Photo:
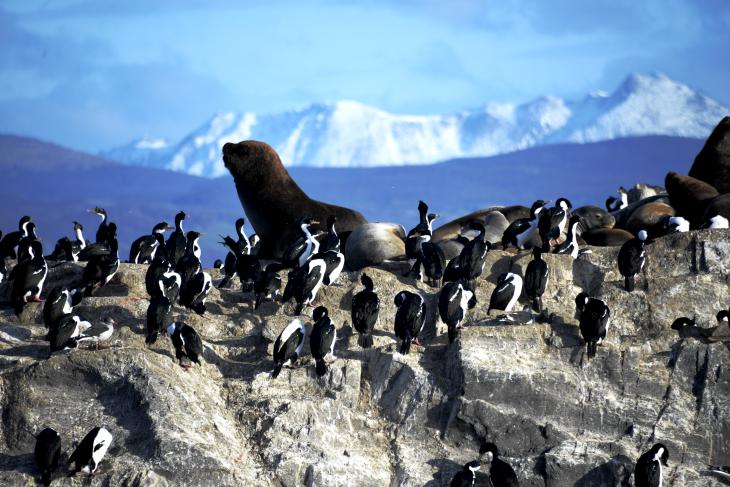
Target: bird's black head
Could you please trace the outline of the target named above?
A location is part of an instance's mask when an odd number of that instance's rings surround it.
[[[431,223],[438,218],[439,218],[440,215],[435,213],[429,213],[427,216],[427,220],[430,224]]]
[[[363,273],[361,276],[360,280],[362,284],[367,290],[371,290],[374,288],[374,284],[372,280],[367,274]]]
[[[532,254],[535,259],[540,259],[543,252],[541,246],[537,245],[535,246],[534,246],[532,250]]]
[[[23,226],[28,223],[32,221],[32,219],[31,217],[26,215],[26,216],[21,217],[18,224],[18,228],[21,232],[23,230]]]
[[[103,218],[104,218],[108,215],[107,214],[106,210],[102,208],[97,206],[92,209],[88,210],[89,212],[94,213]]]
[[[176,214],[175,219],[176,224],[178,224],[182,221],[186,219],[187,217],[186,213],[183,211],[181,211]]]
[[[418,208],[419,214],[424,215],[428,212],[428,206],[425,202],[421,200],[419,203]]]
[[[530,214],[531,216],[535,216],[540,213],[540,211],[549,203],[543,200],[536,200],[532,205],[530,210]]]
[[[575,299],[576,309],[580,311],[581,309],[582,311],[586,303],[589,298],[589,296],[586,292],[581,292],[581,293],[577,295]]]
[[[480,456],[486,456],[489,462],[499,457],[500,453],[498,447],[492,442],[484,442],[480,448]]]
[[[166,222],[160,222],[153,227],[153,233],[162,233],[166,231],[170,230],[174,227],[172,227]]]
[[[606,199],[605,206],[608,212],[609,211],[615,211],[618,209],[618,205],[619,201],[616,197],[612,196],[610,196],[610,197]]]
[[[394,300],[394,304],[398,307],[400,307],[405,301],[410,293],[407,291],[401,291],[395,296]]]
[[[238,218],[235,223],[235,227],[238,234],[242,234],[241,233],[245,225],[245,219],[243,218]]]
[[[479,232],[480,237],[485,235],[486,231],[486,228],[484,223],[480,221],[476,220],[473,220],[469,222],[468,227],[473,230],[475,230]]]
[[[74,226],[74,231],[79,230],[83,231],[83,225],[76,221],[73,222]]]
[[[223,262],[220,260],[222,259],[216,259],[213,264],[213,267],[216,269],[221,269],[223,266]]]
[[[666,446],[662,443],[658,443],[653,445],[649,452],[648,452],[653,459],[655,458],[660,461],[663,465],[667,466],[668,464],[669,452]]]
[[[675,330],[679,330],[686,326],[696,326],[696,322],[693,320],[687,317],[681,317],[674,320],[674,321],[671,326],[671,328]]]
[[[322,306],[319,306],[313,310],[313,318],[316,322],[317,321],[328,315],[328,311],[326,307]]]
[[[337,219],[336,216],[332,215],[331,215],[329,216],[328,216],[326,224],[327,224],[327,228],[333,228],[333,227],[336,223]]]
[[[188,231],[186,235],[187,240],[190,241],[195,241],[195,240],[200,238],[201,234],[199,232],[195,231]]]
[[[556,202],[555,206],[562,209],[567,211],[568,210],[572,209],[572,205],[570,201],[566,198],[565,198],[560,197]]]
[[[730,325],[730,311],[728,310],[722,310],[717,313],[716,318],[719,323],[725,322],[729,327]]]

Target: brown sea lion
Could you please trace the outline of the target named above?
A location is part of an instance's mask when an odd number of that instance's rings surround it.
[[[635,235],[641,230],[646,230],[651,236],[655,236],[665,233],[661,231],[665,217],[675,215],[675,210],[670,206],[664,203],[655,201],[641,206],[634,211],[629,218],[626,224],[626,229]]]
[[[710,184],[717,189],[721,193],[730,193],[730,117],[724,117],[713,130],[702,149],[697,155],[689,172],[689,176],[693,177]]]
[[[274,149],[266,143],[257,141],[244,141],[236,144],[227,142],[223,147],[223,160],[226,167],[233,176],[238,194],[244,210],[253,227],[261,239],[261,249],[259,253],[262,257],[280,258],[290,242],[299,236],[299,229],[296,224],[300,217],[309,216],[320,222],[318,226],[311,227],[313,232],[325,230],[324,225],[330,215],[338,218],[335,228],[344,242],[350,232],[367,221],[360,212],[310,199],[291,177]]]
[[[508,224],[519,218],[529,218],[529,208],[518,205],[503,207],[491,207],[479,210],[450,221],[442,225],[433,231],[432,241],[437,242],[448,239],[452,239],[459,235],[465,225],[472,221],[476,221],[485,222],[485,219],[492,213],[499,212],[501,217],[497,215],[490,217],[492,222],[495,226],[499,226],[504,219]]]
[[[625,242],[634,238],[634,235],[625,230],[616,228],[597,228],[582,233],[581,237],[588,245],[599,246],[622,246]]]
[[[387,223],[368,223],[359,226],[352,231],[345,246],[345,261],[348,267],[353,270],[358,270],[364,267],[380,264],[386,260],[394,259],[405,255],[405,243],[406,233],[404,228],[399,224]]]
[[[609,213],[600,207],[588,205],[577,208],[572,211],[572,215],[578,215],[581,219],[581,226],[584,232],[592,229],[601,228],[611,228],[615,225],[616,219]]]
[[[666,175],[665,184],[669,197],[672,206],[678,215],[683,216],[689,220],[693,228],[695,228],[703,223],[702,220],[707,206],[711,200],[719,195],[718,190],[709,184],[693,177],[680,175],[674,172],[670,172]]]

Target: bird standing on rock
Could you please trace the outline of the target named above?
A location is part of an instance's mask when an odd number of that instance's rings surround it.
[[[27,252],[29,259],[19,262],[13,270],[13,279],[10,298],[10,303],[14,310],[16,315],[20,315],[24,307],[28,302],[32,301],[41,302],[40,296],[46,279],[48,274],[48,267],[43,254],[42,244],[36,240],[34,241],[27,241],[18,247],[18,254],[22,252]]]
[[[273,351],[273,359],[274,367],[271,373],[271,378],[274,379],[278,376],[283,366],[292,367],[301,355],[306,336],[306,329],[303,324],[299,319],[293,319],[284,329],[277,338],[274,344]]]
[[[539,234],[542,240],[543,251],[547,252],[555,245],[562,234],[569,219],[572,205],[566,198],[559,198],[556,202],[555,206],[541,212],[538,223]]]
[[[36,465],[41,473],[41,481],[45,487],[50,486],[53,473],[57,470],[61,451],[61,438],[58,432],[50,428],[46,428],[38,434],[34,451],[34,457]]]
[[[635,286],[635,276],[643,269],[645,262],[645,242],[648,236],[645,230],[638,231],[637,237],[626,242],[622,246],[618,255],[618,264],[619,270],[625,281],[625,291],[632,292]]]
[[[472,461],[465,464],[462,469],[452,479],[449,487],[471,487],[475,485],[476,473],[480,468],[480,461]]]
[[[351,314],[353,326],[359,334],[358,345],[364,348],[370,348],[373,344],[372,334],[379,315],[380,303],[379,298],[375,291],[374,285],[372,279],[363,272],[360,281],[365,288],[353,296],[351,308]]]
[[[490,302],[488,309],[488,314],[492,310],[499,310],[511,313],[521,294],[523,283],[522,277],[518,273],[510,271],[500,275],[494,290],[491,295]],[[512,262],[510,262],[510,270],[512,267]]]
[[[489,473],[489,478],[493,487],[519,487],[519,482],[516,474],[513,468],[506,462],[500,458],[500,454],[497,446],[491,442],[485,442],[480,448],[480,454],[481,458],[490,464]]]
[[[533,236],[538,227],[539,219],[545,207],[549,202],[541,200],[536,200],[531,206],[529,218],[521,218],[514,221],[504,230],[501,241],[504,249],[506,250],[512,247],[518,250],[523,249],[527,243]]]
[[[311,225],[315,225],[320,223],[310,217],[304,217],[299,220],[298,224],[301,234],[298,238],[291,243],[284,253],[282,260],[285,267],[295,268],[296,267],[303,267],[313,254],[316,254],[319,250],[320,243],[312,234],[310,230]]]
[[[187,236],[183,228],[183,222],[187,217],[186,213],[180,210],[175,217],[175,229],[168,238],[166,245],[166,249],[168,254],[168,259],[174,268],[180,259],[184,256],[187,246]]]
[[[223,268],[224,270],[224,277],[219,286],[220,288],[224,288],[232,278],[236,275],[238,256],[243,255],[249,255],[251,252],[251,245],[249,240],[244,231],[245,222],[245,218],[239,218],[235,224],[238,240],[233,243],[233,240],[229,237],[231,244],[226,240],[224,244],[230,249],[226,256]],[[229,248],[235,246],[235,250]]]
[[[406,255],[409,260],[417,259],[419,255],[421,242],[429,241],[432,235],[432,227],[433,221],[439,216],[436,214],[428,214],[428,206],[424,201],[419,201],[418,209],[419,213],[419,223],[408,232],[405,245]]]
[[[165,246],[164,232],[172,229],[167,222],[160,222],[154,226],[151,234],[140,237],[132,243],[130,250],[129,262],[136,264],[150,264],[157,253],[167,254]]]
[[[107,237],[108,239],[108,250],[100,249],[98,254],[91,256],[85,268],[82,276],[82,280],[86,296],[91,296],[93,291],[108,284],[117,272],[119,268],[120,261],[118,253],[118,242],[116,236],[116,226],[112,222],[109,226]]]
[[[97,229],[95,236],[95,242],[101,244],[107,244],[109,241],[108,215],[105,209],[99,207],[95,207],[95,208],[87,210],[88,212],[93,213],[100,217],[101,221]]]
[[[464,278],[458,281],[446,283],[439,293],[439,301],[438,303],[440,318],[448,326],[448,333],[449,343],[453,343],[456,339],[459,329],[462,328],[462,323],[466,316],[466,311],[475,307],[477,303],[474,292],[468,287],[468,283]]]
[[[315,360],[316,374],[321,377],[326,374],[328,370],[328,364],[335,360],[334,352],[334,348],[337,337],[337,331],[335,326],[328,314],[327,308],[323,306],[318,306],[313,312],[314,323],[310,337],[310,347],[312,355]]]
[[[269,263],[264,270],[265,271],[260,272],[254,286],[254,291],[256,295],[256,299],[254,309],[258,309],[264,300],[274,300],[280,291],[282,280],[281,276],[278,273],[284,268],[280,263]]]
[[[105,455],[112,441],[112,436],[106,428],[102,427],[96,427],[87,434],[69,458],[68,463],[75,463],[74,469],[71,475],[82,471],[87,474],[92,475]]]
[[[395,319],[395,336],[401,340],[400,353],[404,355],[409,353],[411,342],[421,345],[418,336],[424,327],[426,311],[424,298],[420,294],[416,294],[408,291],[401,291],[395,296],[394,301],[397,308]]]
[[[176,356],[181,366],[188,368],[192,366],[190,362],[202,365],[199,359],[203,355],[203,346],[201,338],[192,327],[183,322],[173,322],[168,326],[167,331],[175,348]],[[183,359],[188,359],[185,363]]]
[[[339,252],[340,250],[341,242],[339,237],[335,229],[335,225],[337,220],[335,216],[332,215],[328,217],[326,224],[327,226],[327,232],[322,239],[320,245],[319,252],[325,252],[333,250]]]
[[[533,312],[538,314],[540,320],[543,316],[545,311],[543,307],[542,298],[548,284],[550,271],[548,265],[542,258],[542,249],[537,246],[533,248],[533,260],[528,265],[525,273],[524,284],[525,293],[530,301]]]
[[[318,259],[310,259],[304,266],[291,270],[288,275],[288,280],[283,293],[282,299],[282,303],[286,303],[289,299],[293,298],[296,302],[295,314],[298,315],[302,313],[304,307],[312,303],[315,299],[319,290],[323,283],[327,268],[325,261]]]
[[[602,343],[606,338],[610,322],[610,310],[604,301],[591,297],[586,293],[582,292],[575,298],[576,308],[576,316],[579,320],[579,326],[580,332],[586,344],[587,350],[587,355],[589,359],[595,356],[597,349],[597,345]]]

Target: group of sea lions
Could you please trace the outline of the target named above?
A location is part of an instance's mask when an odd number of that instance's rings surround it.
[[[236,144],[228,143],[223,147],[223,160],[234,179],[242,205],[262,243],[260,256],[279,259],[290,242],[297,237],[295,223],[304,215],[324,223],[331,215],[337,218],[336,229],[344,244],[347,266],[353,270],[404,257],[406,233],[402,225],[389,223],[368,223],[362,214],[354,210],[313,200],[291,178],[275,150],[266,143],[255,141],[244,141]],[[688,176],[671,172],[666,175],[664,188],[639,184],[628,190],[619,189],[620,198],[608,198],[605,209],[595,206],[584,206],[573,209],[571,213],[581,218],[579,245],[618,246],[633,238],[643,228],[653,238],[672,232],[706,227],[719,228],[725,227],[730,216],[730,117],[725,117],[714,130],[697,156]],[[459,254],[463,241],[460,237],[472,222],[477,221],[485,225],[487,239],[493,248],[500,248],[505,230],[518,219],[530,217],[530,208],[518,205],[482,209],[451,221],[433,230],[431,241],[441,247],[447,258]],[[524,248],[529,248],[536,243],[527,242]],[[314,226],[313,231],[325,230]]]

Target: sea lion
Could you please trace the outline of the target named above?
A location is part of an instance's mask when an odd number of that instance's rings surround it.
[[[359,226],[352,231],[345,245],[345,263],[351,270],[358,270],[364,267],[380,264],[386,260],[405,256],[405,244],[406,232],[402,225],[390,223],[368,223]]]
[[[632,213],[626,224],[626,229],[635,235],[641,230],[645,230],[653,237],[666,234],[664,222],[666,216],[675,216],[675,209],[664,203],[655,201],[641,206]]]
[[[578,215],[581,219],[581,226],[584,232],[590,230],[598,228],[612,228],[616,222],[615,217],[600,207],[588,205],[577,208],[572,211],[572,215]]]
[[[354,228],[368,222],[361,213],[350,209],[321,202],[309,198],[293,180],[283,165],[276,151],[266,143],[257,141],[243,141],[236,144],[227,142],[223,147],[223,162],[233,177],[244,211],[261,240],[260,258],[280,258],[290,242],[298,236],[299,228],[295,223],[303,216],[311,217],[321,223],[312,227],[313,232],[324,230],[324,224],[330,216],[335,216],[337,220],[335,227],[343,242]]]
[[[702,219],[706,208],[710,201],[720,194],[716,188],[705,182],[693,177],[680,175],[674,172],[669,172],[666,176],[665,183],[671,204],[678,215],[683,216],[689,220],[693,228],[695,228],[703,223]]]
[[[489,227],[493,227],[493,231],[487,228],[487,234],[494,233],[495,237],[494,243],[500,242],[502,234],[508,225],[515,220],[519,218],[529,218],[529,208],[519,205],[503,207],[491,207],[479,210],[450,221],[442,225],[433,231],[432,241],[437,242],[444,240],[456,238],[468,224],[471,221],[478,221],[484,223]],[[498,229],[506,220],[507,224],[499,233]],[[496,215],[489,216],[494,213],[500,213]],[[491,242],[490,237],[487,240]]]
[[[622,246],[625,242],[634,238],[634,235],[625,230],[616,228],[597,228],[582,233],[581,237],[588,245],[599,246]]]
[[[721,193],[730,193],[730,117],[724,117],[714,129],[706,141],[705,145],[697,155],[689,172],[690,176],[710,184],[717,189]]]
[[[626,228],[626,224],[632,213],[642,206],[652,202],[662,202],[668,204],[670,204],[669,198],[667,194],[659,194],[661,195],[652,196],[639,201],[617,211],[610,213],[615,219],[614,228]]]

